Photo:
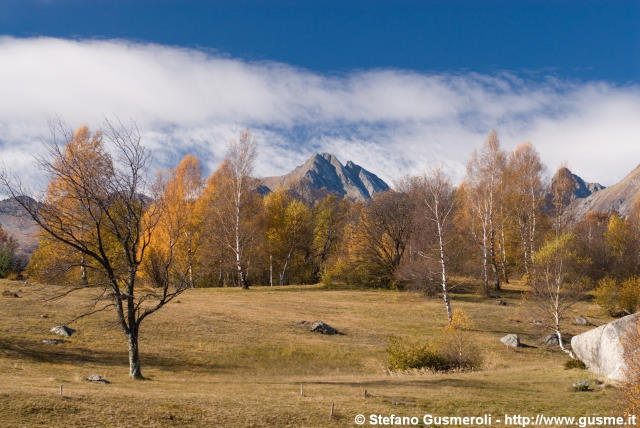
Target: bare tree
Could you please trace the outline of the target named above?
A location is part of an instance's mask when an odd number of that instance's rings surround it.
[[[435,242],[435,250],[438,256],[441,272],[441,287],[449,324],[453,321],[447,279],[447,255],[446,246],[449,230],[450,220],[455,204],[455,192],[450,180],[439,167],[417,179],[415,190],[416,195],[417,214],[423,216],[433,227]],[[431,254],[420,251],[420,255],[426,258],[431,258]]]
[[[49,238],[77,251],[93,266],[96,273],[94,282],[89,284],[103,288],[93,306],[104,305],[84,315],[113,308],[128,342],[130,375],[134,379],[142,378],[139,350],[139,332],[142,321],[165,305],[187,288],[188,284],[183,275],[168,275],[171,264],[171,256],[164,258],[163,270],[166,275],[149,287],[141,283],[138,272],[144,259],[155,228],[162,215],[163,202],[159,200],[149,207],[142,192],[148,189],[145,182],[148,158],[136,128],[106,122],[104,133],[97,133],[89,138],[76,139],[60,122],[53,127],[51,137],[46,145],[47,151],[38,160],[39,167],[51,177],[46,196],[40,204],[32,204],[22,197],[25,193],[19,182],[5,171],[0,178],[0,182],[8,193],[17,201],[43,230]],[[107,144],[113,148],[113,157],[106,149]]]
[[[356,245],[358,249],[360,264],[371,266],[366,269],[374,281],[386,286],[390,284],[397,269],[401,262],[411,235],[413,203],[407,194],[390,190],[376,195],[364,207],[359,218],[355,235]]]

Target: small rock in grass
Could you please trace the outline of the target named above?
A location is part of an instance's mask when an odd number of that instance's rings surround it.
[[[575,392],[588,391],[589,389],[590,383],[587,381],[578,381],[573,384],[573,388]]]
[[[507,306],[507,302],[503,300],[498,300],[497,304],[501,306]]]
[[[500,341],[505,345],[509,347],[518,347],[520,346],[520,342],[519,337],[515,334],[508,334],[501,338]]]
[[[583,317],[582,317],[575,318],[574,323],[574,324],[579,325],[588,325],[592,324],[585,318]]]
[[[2,292],[2,296],[5,297],[14,298],[18,298],[20,297],[17,293],[9,291],[10,290],[5,290]]]
[[[51,344],[55,345],[63,343],[65,343],[65,341],[61,339],[42,339],[42,343],[47,344]]]
[[[51,331],[52,332],[59,335],[67,337],[70,337],[76,330],[73,329],[63,325],[64,326],[57,326],[52,328]]]
[[[557,334],[550,334],[546,336],[545,336],[543,340],[546,345],[555,346],[559,345],[559,342]]]
[[[98,383],[109,384],[110,382],[102,377],[102,376],[96,374],[92,374],[88,378],[84,379],[89,382]]]
[[[312,324],[311,329],[312,332],[324,334],[329,335],[333,335],[338,333],[338,331],[334,328],[327,324],[321,321],[317,321]]]

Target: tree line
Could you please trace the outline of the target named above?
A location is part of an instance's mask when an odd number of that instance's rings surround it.
[[[636,302],[620,301],[629,282],[635,280],[640,264],[640,203],[626,219],[614,213],[591,213],[576,223],[566,212],[574,196],[575,184],[568,170],[561,167],[550,182],[535,146],[527,142],[508,152],[502,149],[495,131],[468,159],[465,179],[457,187],[441,168],[400,179],[393,190],[377,194],[369,201],[349,201],[330,194],[310,205],[283,188],[267,193],[253,174],[257,145],[250,131],[244,131],[229,143],[224,161],[207,179],[197,158],[189,154],[172,170],[158,172],[154,180],[150,180],[148,156],[135,126],[108,123],[96,133],[83,126],[74,132],[60,124],[54,126],[44,154],[37,161],[50,178],[44,197],[35,205],[20,197],[27,193],[6,171],[1,178],[3,186],[41,227],[40,245],[30,259],[26,274],[41,281],[66,285],[72,290],[92,287],[98,290],[92,311],[114,310],[129,344],[131,377],[142,377],[138,352],[139,323],[184,291],[192,287],[272,285],[343,282],[354,286],[416,289],[428,295],[441,295],[450,325],[452,321],[450,291],[465,277],[479,278],[479,290],[488,297],[496,296],[512,278],[524,278],[529,287],[527,297],[545,325],[557,334],[562,347],[561,326],[569,308],[590,288],[598,287],[601,303],[611,311],[629,310]]]

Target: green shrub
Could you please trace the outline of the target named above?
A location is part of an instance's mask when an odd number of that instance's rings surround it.
[[[467,370],[478,369],[482,364],[482,358],[480,353],[471,337],[470,329],[472,328],[472,323],[470,318],[464,310],[457,308],[453,310],[451,324],[445,327],[440,338],[440,354],[448,363],[451,368],[457,368]]]
[[[638,295],[640,292],[640,277],[633,276],[622,282],[618,296],[618,306],[620,310],[628,314],[635,313],[638,306]]]
[[[13,252],[9,249],[4,247],[0,247],[0,278],[4,278],[7,274],[11,265],[11,262],[13,258]]]
[[[570,359],[565,362],[564,367],[566,369],[586,369],[586,365],[581,360],[577,359]]]
[[[617,310],[619,286],[615,279],[609,277],[605,277],[598,282],[598,285],[594,292],[594,302],[604,309],[610,314],[614,314]]]
[[[387,351],[387,356],[389,368],[395,370],[401,370],[427,368],[434,370],[445,370],[449,369],[447,362],[439,353],[433,344],[402,338],[391,338]]]
[[[611,315],[630,314],[635,312],[639,305],[640,285],[640,277],[634,276],[628,278],[619,284],[614,278],[607,277],[600,280],[594,293],[595,303],[602,307]]]

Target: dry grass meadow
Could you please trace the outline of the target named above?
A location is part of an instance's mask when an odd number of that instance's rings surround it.
[[[437,336],[446,322],[442,301],[404,292],[365,290],[323,286],[255,287],[248,291],[236,289],[193,289],[144,322],[140,336],[144,381],[131,381],[128,376],[126,340],[108,311],[72,323],[77,332],[62,345],[42,344],[42,338],[53,338],[49,328],[64,323],[83,311],[89,293],[85,292],[50,302],[44,299],[60,289],[2,279],[0,290],[17,291],[21,298],[0,297],[0,427],[27,426],[67,427],[84,426],[242,426],[354,426],[354,415],[374,413],[419,416],[424,414],[472,416],[486,414],[613,415],[618,388],[606,384],[589,392],[573,392],[570,385],[577,380],[597,380],[589,371],[562,368],[567,358],[559,351],[539,344],[546,332],[536,329],[522,309],[521,290],[514,284],[501,294],[508,306],[501,306],[474,293],[457,292],[453,297],[453,306],[463,308],[474,322],[475,337],[485,359],[485,369],[470,373],[418,373],[390,374],[385,367],[385,350],[390,336],[403,335],[428,339]],[[323,320],[345,334],[330,336],[318,335],[296,326],[295,322]],[[575,315],[584,314],[597,324],[607,321],[592,303],[584,302],[575,307]],[[498,341],[506,333],[517,333],[529,347],[508,350]],[[109,385],[88,383],[83,379],[95,372],[111,381]],[[570,325],[567,333],[576,334],[589,328]],[[330,405],[334,403],[334,416],[330,418]],[[300,395],[300,383],[304,383],[304,396]]]

